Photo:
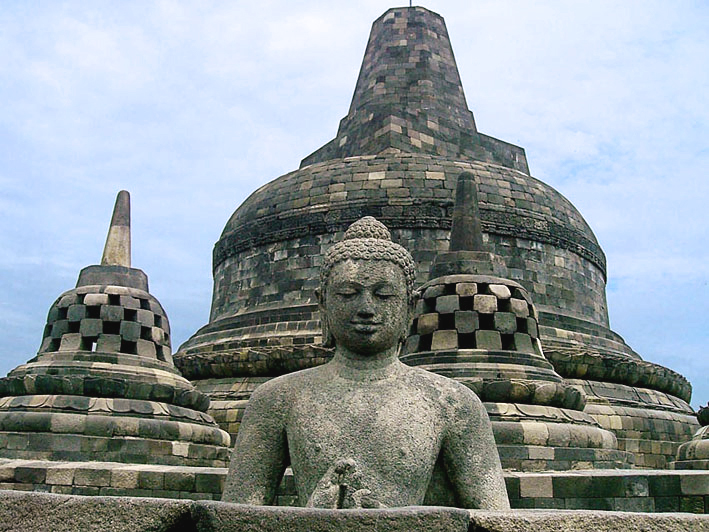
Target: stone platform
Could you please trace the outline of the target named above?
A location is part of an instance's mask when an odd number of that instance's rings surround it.
[[[582,470],[562,472],[505,472],[505,481],[512,508],[517,509],[593,510],[662,513],[670,512],[709,513],[709,471],[633,470]],[[0,460],[0,490],[29,491],[59,494],[175,499],[220,500],[227,469],[223,468],[143,465],[103,462],[59,462],[24,460]],[[277,496],[277,504],[283,507],[296,504],[295,488],[292,476],[288,469]]]
[[[216,502],[197,502],[115,497],[89,497],[0,491],[0,530],[30,532],[51,530],[55,532],[83,531],[142,532],[240,531],[307,532],[353,531],[404,532],[608,532],[631,531],[656,532],[709,532],[709,517],[678,513],[670,514],[639,514],[620,512],[525,510],[506,512],[474,511],[436,507],[413,507],[377,510],[333,510],[247,506]]]

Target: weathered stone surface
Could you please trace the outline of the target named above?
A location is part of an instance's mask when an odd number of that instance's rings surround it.
[[[376,220],[365,218],[349,227],[344,239],[329,250],[323,264],[319,297],[326,342],[335,346],[334,358],[325,365],[275,378],[263,384],[253,393],[241,424],[222,500],[257,505],[272,504],[285,466],[291,464],[301,506],[323,508],[368,508],[413,506],[431,500],[426,493],[440,494],[464,507],[505,509],[509,507],[490,423],[482,403],[468,388],[450,379],[404,365],[398,358],[398,348],[406,330],[413,304],[412,259],[402,247],[389,241],[389,231]]]
[[[195,530],[190,513],[192,503],[187,501],[109,497],[80,497],[76,496],[17,492],[0,490],[0,530],[22,532],[102,532],[163,532],[182,530],[186,531]]]
[[[141,271],[130,267],[130,235],[128,194],[122,191],[118,197],[102,263],[82,269],[75,288],[61,295],[49,311],[40,350],[35,358],[11,371],[6,378],[0,378],[0,458],[27,460],[33,466],[22,469],[14,477],[14,487],[27,486],[37,489],[44,482],[87,494],[104,494],[104,490],[137,490],[136,476],[128,473],[112,476],[110,467],[77,468],[70,476],[53,473],[45,478],[46,467],[36,467],[38,462],[49,460],[82,463],[160,464],[167,466],[225,466],[228,459],[229,437],[205,411],[210,400],[177,372],[172,361],[169,322],[160,304],[147,290],[147,276]]]
[[[684,514],[645,514],[618,512],[605,512],[578,510],[518,510],[511,512],[494,512],[470,511],[470,530],[477,532],[642,532],[698,532],[709,531],[709,516],[695,516]]]
[[[376,531],[382,532],[468,532],[469,514],[461,509],[428,507],[413,507],[397,509],[367,510],[352,510],[344,511],[306,508],[279,508],[208,502],[193,505],[193,517],[199,531],[210,532],[232,532],[237,530],[241,532],[333,532],[337,531],[360,532]]]

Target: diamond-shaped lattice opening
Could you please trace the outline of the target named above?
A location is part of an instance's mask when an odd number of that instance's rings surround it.
[[[474,297],[472,296],[469,296],[465,297],[460,297],[459,300],[459,305],[461,310],[474,310]]]
[[[83,337],[81,341],[81,350],[95,352],[96,350],[98,337]]]
[[[121,344],[120,351],[121,353],[132,354],[137,354],[137,342],[133,342],[124,340],[121,340]]]
[[[479,313],[479,328],[485,330],[494,330],[494,314],[489,314]]]
[[[158,359],[162,361],[166,361],[166,353],[169,354],[169,350],[167,347],[163,346],[157,346],[156,355]]]
[[[103,321],[103,334],[111,334],[116,335],[120,334],[120,322]]]
[[[475,333],[462,334],[458,333],[458,343],[460,349],[475,349]]]
[[[419,345],[419,351],[428,351],[431,349],[432,341],[432,334],[425,334],[420,336]]]
[[[46,352],[55,352],[59,350],[59,348],[61,341],[59,338],[52,338],[46,350]]]
[[[514,335],[510,334],[501,334],[501,338],[502,350],[506,350],[513,351],[515,350]]]
[[[438,330],[455,330],[455,315],[451,313],[445,314],[439,314],[439,321]]]

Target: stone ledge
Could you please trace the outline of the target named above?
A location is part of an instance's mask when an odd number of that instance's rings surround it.
[[[82,531],[143,532],[211,531],[308,532],[362,531],[376,530],[380,532],[413,531],[440,532],[614,532],[628,531],[665,532],[709,531],[709,517],[686,514],[641,514],[621,512],[523,510],[496,512],[435,507],[412,507],[378,510],[332,510],[253,506],[246,506],[216,502],[197,502],[125,497],[91,497],[0,491],[0,530],[30,532],[51,530],[57,532]]]

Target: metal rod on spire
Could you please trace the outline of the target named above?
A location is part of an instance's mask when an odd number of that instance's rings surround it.
[[[109,265],[122,266],[130,268],[131,264],[131,242],[130,219],[130,196],[128,192],[124,190],[118,193],[107,237],[101,262],[102,265]]]

